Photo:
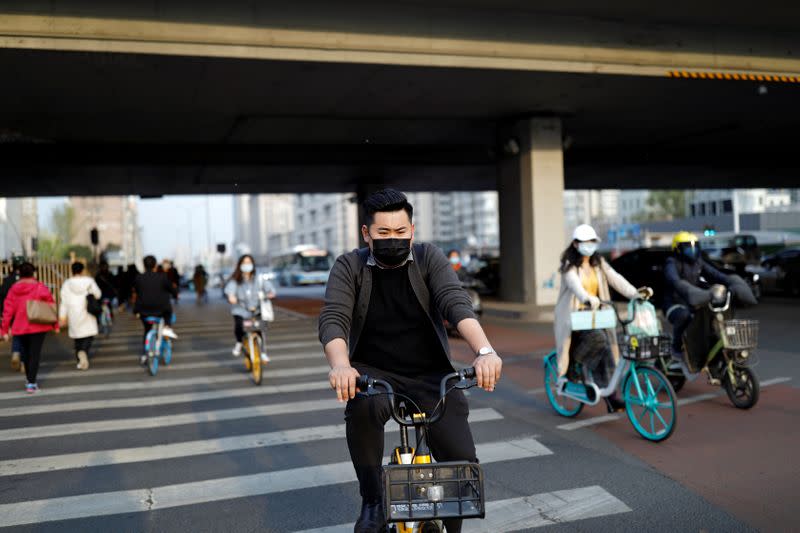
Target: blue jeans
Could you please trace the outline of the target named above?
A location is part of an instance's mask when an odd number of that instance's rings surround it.
[[[14,336],[12,339],[12,350],[11,348],[12,353],[21,353],[22,349],[22,342],[19,336]]]

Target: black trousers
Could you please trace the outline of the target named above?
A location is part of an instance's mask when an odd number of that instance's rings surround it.
[[[391,417],[391,405],[388,396],[375,396],[369,398],[357,397],[348,401],[345,412],[347,442],[351,457],[359,481],[361,498],[367,503],[377,503],[382,501],[381,469],[384,452],[384,426]],[[475,446],[467,419],[470,408],[462,390],[454,390],[447,397],[447,406],[444,417],[429,427],[428,442],[432,455],[436,461],[464,460],[477,463]],[[437,374],[413,378],[402,376],[355,362],[353,366],[363,375],[382,379],[390,383],[395,392],[409,396],[422,409],[430,415],[439,399],[439,383],[444,374]],[[461,525],[461,519],[444,521],[448,532],[459,533]],[[406,402],[409,411],[414,408]]]
[[[672,347],[675,352],[683,352],[683,336],[692,320],[692,312],[687,306],[674,306],[667,315],[667,317],[673,328],[673,336]]]
[[[46,333],[43,332],[39,333],[28,334],[16,336],[20,339],[21,349],[21,359],[25,366],[25,370],[28,383],[36,383],[37,376],[39,367],[42,348]]]
[[[74,339],[74,350],[77,359],[77,354],[80,350],[86,353],[88,357],[93,341],[93,337],[86,337],[84,338],[80,338]]]

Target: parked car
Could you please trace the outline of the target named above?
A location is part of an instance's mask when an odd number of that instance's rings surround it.
[[[654,247],[652,248],[641,248],[626,253],[609,262],[612,267],[636,287],[649,286],[654,290],[653,302],[657,307],[661,306],[665,283],[663,270],[666,260],[672,253],[671,249],[666,247]],[[726,274],[739,274],[749,284],[756,298],[760,299],[761,294],[760,277],[758,273],[746,271],[742,273],[738,273],[734,267],[722,263],[709,256],[703,251],[703,258]],[[618,301],[624,301],[623,297],[612,290],[613,298]]]
[[[759,276],[762,290],[766,292],[783,292],[795,296],[800,296],[800,247],[791,247],[779,251],[764,258],[759,266],[748,266],[747,270],[753,275]]]

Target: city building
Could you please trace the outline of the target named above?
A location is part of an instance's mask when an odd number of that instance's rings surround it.
[[[571,240],[572,232],[577,225],[585,223],[592,224],[600,235],[604,235],[609,227],[618,222],[619,210],[620,190],[608,190],[570,190],[564,191],[564,205],[565,225],[564,230],[567,241]]]
[[[738,208],[739,214],[774,212],[788,210],[792,203],[792,195],[789,189],[775,189],[757,188],[755,189],[723,189],[697,190],[687,196],[687,215],[691,217],[716,216],[717,215],[732,214],[734,210],[734,193]]]
[[[358,206],[351,199],[355,196],[345,193],[333,194],[301,194],[295,196],[294,229],[292,233],[291,245],[308,244],[313,244],[325,249],[336,255],[353,250],[359,246],[359,233]]]
[[[92,248],[91,231],[95,227],[98,232],[97,253],[106,252],[109,262],[116,265],[141,262],[142,256],[142,241],[141,232],[138,222],[138,208],[136,196],[95,196],[93,197],[69,197],[68,202],[74,213],[72,232],[72,244],[84,245]]]
[[[8,258],[14,255],[30,255],[34,250],[35,240],[38,236],[38,206],[36,198],[0,198],[0,259]]]
[[[618,208],[618,221],[622,224],[630,224],[638,221],[650,211],[647,201],[650,193],[648,190],[621,190],[619,193]]]
[[[270,254],[274,254],[291,246],[295,227],[295,211],[296,195],[282,194],[273,195],[243,195],[235,196],[233,200],[234,232],[234,244],[235,252],[239,255],[246,253],[252,254],[258,262],[265,262],[269,260]]]

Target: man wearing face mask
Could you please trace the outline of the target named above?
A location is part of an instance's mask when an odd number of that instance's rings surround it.
[[[727,286],[731,284],[730,278],[702,259],[698,238],[693,233],[682,231],[675,235],[672,244],[673,255],[667,258],[664,268],[665,284],[664,307],[665,315],[672,325],[673,329],[673,359],[679,364],[683,359],[683,335],[692,319],[690,300],[696,300],[690,293],[697,290],[703,283],[701,277],[705,280],[705,285],[719,284]],[[708,301],[711,293],[703,300]]]
[[[571,313],[587,307],[597,309],[603,301],[611,301],[610,286],[629,300],[641,295],[652,296],[652,289],[645,287],[637,289],[611,267],[597,251],[600,239],[591,225],[583,224],[574,229],[573,240],[561,256],[561,284],[556,306],[554,327],[557,346],[559,375],[564,377],[571,368],[570,363],[578,362],[593,375],[595,382],[601,387],[605,387],[615,364],[619,362],[619,351],[615,330],[598,330],[572,331]],[[625,406],[616,393],[605,399],[609,413]],[[570,379],[579,380],[580,376],[570,375]]]
[[[383,456],[384,426],[391,416],[390,402],[384,395],[368,399],[356,397],[356,378],[364,373],[390,382],[397,392],[408,395],[424,410],[430,412],[438,400],[440,379],[453,370],[443,318],[454,324],[476,354],[473,364],[480,387],[492,392],[501,374],[502,361],[494,351],[474,315],[470,298],[463,289],[447,257],[433,245],[414,243],[413,209],[404,194],[392,189],[386,189],[369,196],[364,205],[366,217],[361,233],[368,247],[340,256],[330,273],[324,305],[319,318],[319,336],[331,369],[328,378],[340,401],[347,401],[345,412],[348,446],[360,486],[362,510],[354,529],[358,533],[384,531],[382,502],[381,464]],[[462,391],[455,391],[448,396],[448,407],[443,418],[430,427],[429,444],[436,461],[458,460],[477,461],[474,444],[467,420],[468,406]],[[461,520],[445,520],[448,533],[459,533]]]

